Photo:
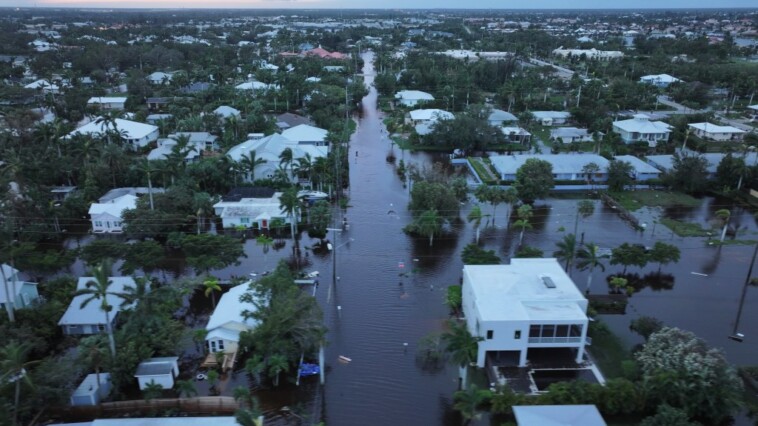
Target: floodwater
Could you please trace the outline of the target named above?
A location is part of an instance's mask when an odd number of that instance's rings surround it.
[[[320,285],[315,294],[324,311],[325,323],[329,330],[326,350],[326,385],[319,387],[317,378],[307,378],[299,387],[286,383],[278,390],[258,393],[268,418],[274,424],[291,424],[292,415],[283,415],[281,408],[287,406],[314,423],[322,420],[330,426],[406,424],[460,424],[461,419],[452,409],[452,396],[457,387],[457,369],[450,365],[439,371],[427,371],[414,362],[418,341],[429,333],[442,331],[449,312],[444,303],[446,286],[459,283],[462,265],[460,253],[464,246],[474,240],[475,230],[463,220],[450,224],[448,234],[435,239],[431,248],[427,239],[409,237],[401,230],[410,220],[408,191],[395,173],[395,165],[385,161],[391,146],[376,105],[377,94],[373,86],[363,102],[363,113],[350,144],[350,207],[345,211],[335,210],[335,225],[346,215],[350,229],[328,237],[336,249],[332,252],[306,250],[309,271],[320,271]],[[758,288],[748,287],[738,330],[746,335],[743,344],[726,339],[733,331],[754,246],[733,245],[720,248],[708,247],[703,239],[681,239],[660,224],[640,233],[619,218],[616,212],[595,200],[595,213],[576,223],[576,200],[561,198],[537,202],[531,229],[525,232],[524,243],[541,249],[547,257],[556,249],[555,243],[576,227],[581,238],[607,249],[626,242],[652,246],[658,239],[680,246],[683,255],[679,264],[663,266],[663,272],[674,276],[663,284],[642,286],[632,295],[626,315],[607,315],[602,318],[630,347],[642,340],[628,330],[629,322],[641,315],[655,316],[668,325],[690,330],[716,347],[724,348],[729,360],[738,365],[755,364],[758,351]],[[519,231],[506,222],[509,208],[501,204],[496,210],[484,205],[483,212],[495,217],[482,227],[481,244],[507,262],[518,247]],[[290,257],[291,239],[266,253],[252,239],[245,242],[246,257],[239,264],[214,273],[222,279],[273,269],[278,261]],[[721,202],[713,199],[697,209],[666,212],[683,220],[707,222],[707,217]],[[590,292],[601,294],[609,291],[605,278],[623,268],[606,264],[606,271],[596,270]],[[421,153],[395,152],[399,161],[428,165],[437,158]],[[754,233],[756,223],[749,212],[734,212],[735,224]],[[372,52],[364,54],[366,84],[373,82]],[[658,270],[658,265],[649,265],[643,269],[630,267],[628,272],[649,277]],[[572,270],[572,277],[583,291],[588,272]],[[302,246],[309,247],[317,243],[303,234]],[[178,262],[168,273],[178,275],[184,270]],[[465,218],[473,203],[462,205],[461,218]],[[233,381],[244,384],[244,374],[237,374]],[[340,355],[352,359],[347,363],[338,361]],[[74,270],[78,274],[82,264],[76,263]]]

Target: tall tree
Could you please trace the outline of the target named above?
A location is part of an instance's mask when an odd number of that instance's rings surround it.
[[[108,296],[118,296],[118,294],[109,290],[113,282],[110,278],[113,263],[109,260],[104,260],[98,265],[91,269],[89,273],[93,278],[86,282],[85,287],[76,291],[74,297],[81,295],[86,296],[80,305],[82,309],[95,300],[99,301],[100,305],[100,310],[104,312],[105,316],[105,327],[108,337],[110,350],[112,358],[116,358],[116,348],[114,335],[111,322],[110,313],[113,307],[108,301]]]
[[[517,213],[518,220],[514,224],[514,226],[521,228],[519,239],[519,246],[522,246],[524,233],[526,229],[530,229],[533,227],[529,221],[533,217],[532,207],[528,204],[524,204],[518,208]]]
[[[480,227],[483,216],[480,206],[477,203],[471,210],[467,216],[468,223],[474,223],[475,231],[476,233],[475,240],[477,244],[479,243],[480,231]]]
[[[617,160],[612,160],[608,166],[608,176],[607,181],[608,189],[613,192],[620,192],[625,190],[627,186],[632,185],[632,174],[634,170],[633,166],[628,162]]]
[[[720,242],[723,243],[726,236],[731,215],[730,210],[726,209],[719,209],[714,213],[721,223],[722,227],[722,230],[720,238]]]
[[[221,269],[233,265],[238,265],[241,257],[247,257],[239,240],[230,236],[209,234],[201,234],[197,235],[186,235],[181,242],[181,247],[186,255],[187,264],[195,269],[196,273],[204,273],[209,276],[211,270]]]
[[[611,259],[610,261],[611,265],[615,265],[620,264],[624,266],[622,274],[626,274],[627,267],[632,265],[642,267],[646,265],[648,261],[648,254],[644,246],[634,244],[624,243],[617,247],[612,249]]]
[[[559,249],[552,254],[560,260],[565,262],[565,271],[568,272],[576,256],[577,246],[576,234],[568,234],[555,244]]]
[[[255,150],[251,150],[247,155],[242,155],[240,162],[242,167],[245,172],[249,174],[249,178],[250,182],[255,182],[255,170],[257,166],[261,165],[266,163],[266,160],[262,158],[257,156]]]
[[[552,164],[544,160],[530,158],[516,171],[516,179],[513,185],[520,200],[526,204],[531,204],[536,200],[545,197],[554,186],[554,182]]]
[[[34,362],[27,361],[30,348],[27,344],[10,341],[0,348],[0,383],[14,383],[15,390],[14,395],[13,426],[17,425],[22,381],[31,387],[31,379],[26,369]]]
[[[589,294],[593,276],[594,269],[598,267],[603,271],[605,271],[605,267],[602,262],[602,259],[598,252],[599,247],[595,243],[590,243],[579,249],[577,256],[578,260],[576,265],[583,271],[589,269],[585,293]]]
[[[298,195],[297,187],[290,187],[284,191],[280,197],[280,207],[282,212],[287,215],[290,221],[291,233],[293,240],[296,240],[297,230],[297,225],[300,219],[300,214],[302,203],[302,199]]]
[[[429,238],[429,242],[430,248],[433,244],[433,237],[441,232],[443,218],[438,214],[436,210],[432,209],[433,210],[428,210],[421,214],[415,221],[414,228],[418,233]]]
[[[450,320],[448,323],[448,330],[443,333],[442,338],[445,345],[445,349],[450,355],[450,360],[460,367],[460,375],[462,379],[462,388],[467,388],[466,383],[467,371],[468,365],[477,361],[478,347],[479,342],[485,340],[479,336],[472,336],[469,332],[464,322]]]
[[[468,388],[455,392],[454,397],[454,403],[453,408],[461,413],[464,420],[464,424],[469,424],[471,420],[478,419],[481,417],[481,410],[485,404],[489,403],[492,397],[492,392],[487,389],[480,389],[472,383]]]
[[[649,256],[651,261],[659,264],[658,272],[660,272],[662,266],[669,263],[675,263],[679,261],[680,257],[680,250],[677,246],[659,241],[658,240],[650,251]]]
[[[97,389],[101,390],[101,371],[104,365],[107,365],[109,358],[109,353],[108,342],[102,338],[102,335],[94,335],[81,339],[79,346],[79,359],[90,368],[95,370],[97,385]]]

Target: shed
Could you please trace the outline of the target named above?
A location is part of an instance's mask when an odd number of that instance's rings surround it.
[[[140,390],[144,390],[150,383],[154,383],[160,385],[165,389],[171,389],[174,385],[174,379],[179,375],[178,362],[178,357],[159,357],[148,359],[140,363],[134,376],[138,381]]]
[[[108,396],[112,388],[110,373],[99,373],[99,386],[97,374],[88,374],[70,397],[70,406],[91,406],[98,405],[100,401]]]

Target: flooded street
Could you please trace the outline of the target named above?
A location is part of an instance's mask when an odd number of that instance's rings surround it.
[[[452,409],[452,396],[457,387],[457,369],[448,365],[440,371],[427,371],[416,364],[415,355],[419,340],[427,334],[441,331],[449,312],[444,303],[446,286],[459,283],[462,265],[460,254],[464,246],[474,241],[474,227],[464,220],[474,202],[462,206],[461,219],[450,225],[448,234],[435,238],[433,247],[429,247],[428,240],[410,237],[401,230],[410,222],[408,191],[396,174],[395,165],[385,161],[391,146],[377,106],[377,91],[372,87],[363,101],[363,113],[349,146],[350,175],[349,208],[343,212],[335,209],[333,224],[340,224],[344,214],[350,229],[328,236],[335,248],[333,252],[304,250],[309,264],[304,270],[320,272],[320,285],[315,294],[324,312],[328,344],[325,349],[326,384],[320,388],[316,377],[305,379],[299,388],[287,383],[277,390],[260,392],[261,402],[272,424],[292,424],[292,418],[279,414],[283,405],[330,426],[373,425],[460,425],[461,419]],[[644,287],[630,297],[626,315],[607,315],[602,318],[630,347],[643,341],[627,329],[630,321],[644,314],[658,318],[668,325],[690,330],[713,345],[724,349],[729,360],[738,365],[755,364],[758,351],[758,287],[747,288],[739,330],[747,336],[742,344],[730,340],[754,246],[730,244],[721,248],[707,247],[703,239],[676,237],[664,225],[649,226],[646,232],[636,231],[614,211],[595,200],[595,213],[578,222],[578,237],[608,249],[626,242],[652,246],[658,239],[679,246],[683,255],[679,264],[663,266],[662,271],[676,277],[671,289]],[[532,229],[525,232],[524,243],[542,250],[545,257],[551,257],[557,242],[574,229],[577,199],[562,198],[539,201],[535,205]],[[222,280],[272,270],[279,260],[290,257],[292,240],[288,238],[265,253],[253,238],[244,242],[246,255],[239,265],[212,272]],[[519,230],[507,227],[508,205],[499,205],[495,211],[489,206],[482,206],[483,214],[495,214],[494,225],[482,223],[481,244],[486,250],[493,250],[506,263],[517,249]],[[667,212],[671,216],[703,224],[722,201],[710,200],[697,209]],[[754,239],[756,225],[751,213],[741,210],[734,213],[734,225],[740,226],[742,239]],[[607,275],[623,270],[605,261],[605,272],[596,269],[591,293],[608,294]],[[398,160],[430,166],[434,158],[426,154],[395,151]],[[179,257],[170,259],[172,265],[166,272],[169,278],[191,273]],[[363,55],[366,85],[373,83],[373,53]],[[659,270],[655,263],[642,269],[630,267],[628,272],[644,276]],[[587,273],[573,269],[572,276],[578,287],[584,289]],[[303,232],[302,246],[309,247],[317,243]],[[78,275],[85,270],[79,260],[70,271]],[[245,383],[246,377],[239,372],[233,382]],[[350,358],[351,362],[339,362],[339,356]]]

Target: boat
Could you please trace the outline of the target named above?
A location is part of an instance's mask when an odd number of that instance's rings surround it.
[[[328,194],[319,191],[309,190],[303,190],[299,191],[297,195],[298,197],[308,201],[314,201],[325,200],[329,198]]]

